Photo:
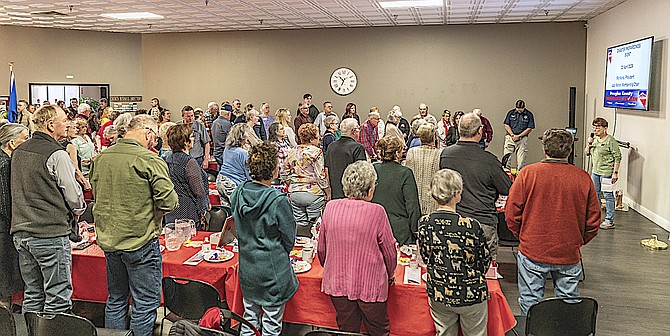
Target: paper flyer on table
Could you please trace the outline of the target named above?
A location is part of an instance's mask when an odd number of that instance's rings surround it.
[[[611,178],[604,178],[602,179],[601,180],[601,191],[604,192],[612,192],[616,191],[616,183],[613,184]]]
[[[186,265],[195,266],[197,265],[204,260],[204,252],[202,251],[198,251],[198,252],[188,259],[182,264]]]
[[[421,268],[413,269],[409,266],[405,266],[404,278],[403,283],[405,284],[420,285],[421,283]]]

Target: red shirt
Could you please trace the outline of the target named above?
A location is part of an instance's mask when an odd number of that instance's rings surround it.
[[[111,143],[111,141],[103,136],[105,129],[110,126],[113,125],[113,121],[111,120],[102,125],[97,134],[101,139],[101,146],[104,147],[108,147]]]
[[[590,176],[586,171],[569,164],[552,160],[546,160],[524,167],[519,173],[510,190],[505,209],[506,222],[512,233],[520,240],[519,251],[532,260],[548,264],[563,265],[578,264],[581,259],[580,248],[596,236],[601,218],[600,203]]]
[[[366,152],[372,161],[378,159],[376,148],[376,144],[379,138],[378,130],[378,126],[373,126],[368,119],[360,128],[359,142],[363,145]]]

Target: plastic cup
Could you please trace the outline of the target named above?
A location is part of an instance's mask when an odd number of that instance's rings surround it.
[[[165,246],[168,251],[174,251],[179,250],[183,242],[182,240],[183,238],[182,234],[177,230],[174,223],[170,223],[165,226]]]
[[[307,245],[303,247],[302,252],[302,260],[308,262],[308,263],[312,263],[314,255],[314,247],[310,245]]]
[[[182,243],[186,242],[186,241],[190,240],[191,236],[191,220],[187,219],[177,219],[175,222],[175,228],[177,232],[181,235]]]

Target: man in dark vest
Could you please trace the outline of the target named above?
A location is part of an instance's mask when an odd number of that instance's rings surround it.
[[[86,206],[81,188],[75,178],[75,168],[68,154],[57,140],[67,135],[67,115],[60,107],[53,105],[46,105],[35,112],[33,116],[35,131],[32,138],[18,147],[12,154],[11,175],[12,217],[11,232],[15,246],[19,254],[19,263],[23,280],[25,284],[23,307],[23,312],[68,312],[71,308],[71,254],[69,237],[72,227],[71,222],[84,212]]]

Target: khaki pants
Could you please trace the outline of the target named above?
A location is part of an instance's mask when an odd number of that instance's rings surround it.
[[[440,302],[436,302],[429,298],[430,311],[433,318],[436,329],[436,336],[457,336],[459,329],[459,317],[460,319],[460,326],[464,336],[487,336],[487,330],[488,308],[486,300],[481,303],[463,307],[449,307]]]
[[[525,164],[526,157],[527,153],[527,146],[528,136],[523,137],[515,143],[510,135],[506,134],[505,136],[504,151],[503,156],[508,153],[515,153],[517,158],[517,169],[521,169]],[[510,168],[511,164],[511,157],[507,164],[507,168]]]

